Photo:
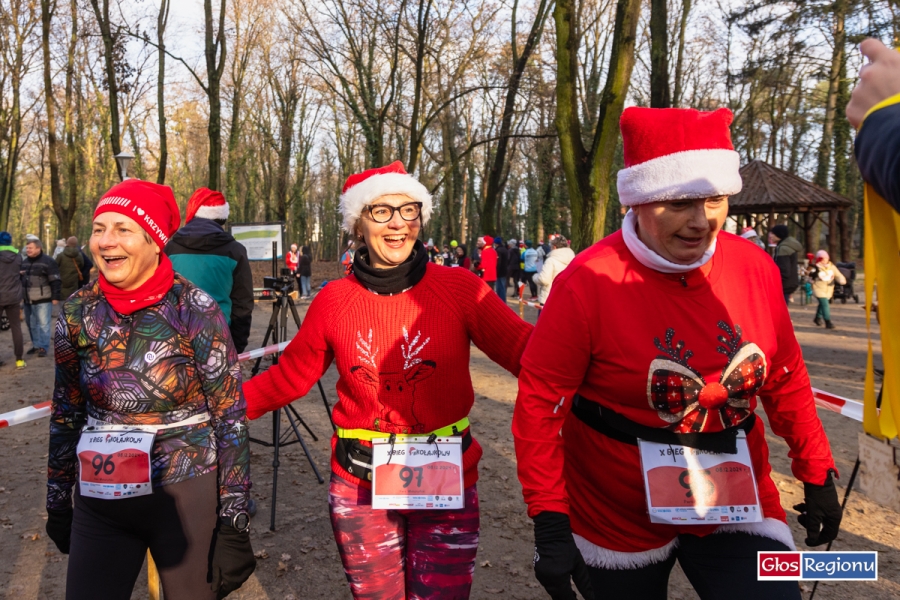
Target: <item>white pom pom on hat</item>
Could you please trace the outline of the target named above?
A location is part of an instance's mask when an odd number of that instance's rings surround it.
[[[654,202],[732,195],[741,191],[740,158],[731,141],[730,128],[733,116],[730,110],[723,108],[708,112],[691,109],[660,109],[637,107],[629,107],[623,111],[620,121],[623,144],[625,168],[617,173],[617,186],[620,202],[624,207]]]
[[[422,184],[406,171],[401,161],[396,161],[384,167],[370,169],[350,176],[345,182],[340,199],[340,211],[343,217],[343,227],[346,232],[353,234],[356,223],[364,208],[381,196],[395,194],[406,195],[414,201],[421,202],[422,206],[420,218],[423,226],[429,221],[433,209],[432,196]]]

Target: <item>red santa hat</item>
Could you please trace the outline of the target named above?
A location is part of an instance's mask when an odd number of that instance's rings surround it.
[[[350,176],[345,182],[340,199],[340,211],[343,216],[343,229],[352,234],[363,209],[381,196],[395,194],[406,195],[414,201],[422,203],[420,218],[423,226],[428,222],[433,208],[432,197],[424,185],[407,173],[401,161],[396,161],[388,166],[370,169]]]
[[[180,212],[173,193],[170,187],[136,179],[128,179],[114,186],[103,195],[95,209],[94,218],[106,212],[117,212],[134,220],[142,229],[148,233],[160,249],[164,249],[171,235],[178,229],[180,222]]]
[[[623,143],[625,168],[617,173],[617,186],[620,204],[628,206],[662,201],[732,195],[742,191],[742,182],[739,171],[740,159],[732,144],[730,133],[730,125],[733,119],[732,111],[724,108],[709,112],[703,112],[693,109],[661,109],[630,107],[623,111],[620,122]]]
[[[228,220],[230,209],[222,193],[204,187],[196,190],[188,202],[185,219],[185,224],[197,217],[213,220]]]

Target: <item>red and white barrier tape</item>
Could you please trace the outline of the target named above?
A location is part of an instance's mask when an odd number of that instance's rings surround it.
[[[51,401],[46,401],[35,405],[12,411],[6,413],[0,414],[0,428],[7,427],[38,419],[49,416],[51,411]]]
[[[243,362],[248,360],[252,360],[260,358],[264,356],[280,352],[283,352],[290,342],[291,341],[286,341],[279,344],[257,349],[239,354],[238,359],[239,362]]]
[[[845,398],[814,388],[812,389],[816,405],[820,407],[840,414],[860,422],[863,422],[863,403]]]

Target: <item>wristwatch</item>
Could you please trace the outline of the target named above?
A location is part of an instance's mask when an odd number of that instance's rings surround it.
[[[234,515],[231,520],[231,526],[240,533],[245,533],[249,531],[250,527],[250,516],[247,512],[241,511]]]

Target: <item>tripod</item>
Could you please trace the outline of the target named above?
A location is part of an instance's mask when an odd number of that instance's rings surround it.
[[[249,440],[262,446],[273,448],[273,480],[272,485],[270,530],[275,531],[276,505],[280,448],[297,443],[300,444],[314,472],[319,484],[323,484],[324,480],[318,470],[299,429],[298,424],[304,428],[315,442],[319,440],[292,405],[288,404],[284,407],[273,411],[273,424],[272,441],[261,440],[251,436]],[[271,338],[275,345],[287,339],[287,315],[289,310],[298,329],[302,324],[294,303],[289,294],[291,285],[287,284],[275,292],[272,314],[261,346],[265,347]],[[321,381],[316,381],[333,428],[331,412]],[[292,430],[281,432],[281,419],[282,411],[287,418]],[[250,376],[258,375],[262,356],[256,360]],[[273,356],[273,365],[278,364],[279,352]],[[294,439],[290,441],[291,433],[295,434]]]

